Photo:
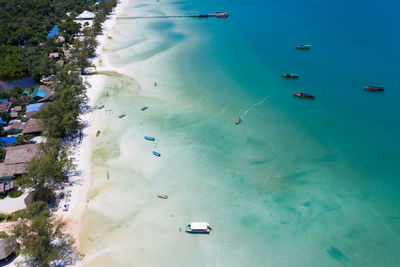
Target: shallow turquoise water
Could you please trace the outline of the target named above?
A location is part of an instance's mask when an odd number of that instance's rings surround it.
[[[157,90],[170,96],[162,100],[136,95],[129,99],[126,95],[108,103],[134,109],[145,103],[151,103],[153,109],[148,114],[128,119],[131,125],[144,125],[129,131],[155,135],[158,142],[152,147],[162,152],[163,168],[147,180],[136,178],[134,184],[142,188],[155,188],[168,191],[173,208],[153,204],[156,211],[172,209],[175,217],[186,221],[207,220],[215,229],[209,237],[186,237],[170,240],[167,251],[178,256],[180,248],[186,255],[182,260],[164,255],[162,249],[136,258],[140,262],[155,266],[159,264],[186,266],[394,266],[400,261],[397,248],[400,244],[400,204],[399,200],[400,174],[398,167],[400,160],[399,120],[400,74],[400,37],[396,32],[400,25],[397,15],[400,10],[400,4],[390,0],[384,4],[373,1],[292,1],[276,2],[254,1],[203,1],[155,2],[144,1],[131,5],[140,14],[160,14],[169,9],[183,13],[230,11],[229,19],[192,19],[150,20],[142,23],[155,41],[152,49],[142,50],[133,47],[149,37],[129,34],[129,22],[123,22],[118,29],[127,37],[109,51],[117,52],[111,64],[122,67],[159,57],[174,48],[181,47],[171,56],[167,55],[152,69],[147,69],[147,75],[154,76],[160,84]],[[314,102],[292,97],[295,91],[309,92],[316,95]],[[365,92],[363,87],[372,84],[388,88],[383,94]],[[302,77],[297,81],[281,79],[280,74],[285,72],[299,73]],[[293,46],[310,42],[314,47],[309,51],[297,51]],[[163,239],[165,232],[151,232],[147,238]],[[187,263],[187,253],[193,253],[193,263]],[[240,115],[244,120],[238,127],[234,123]],[[136,213],[128,218],[133,222],[140,217]],[[132,239],[142,243],[137,236]]]

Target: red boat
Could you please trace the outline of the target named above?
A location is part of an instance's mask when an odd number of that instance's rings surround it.
[[[368,86],[364,87],[365,90],[372,91],[384,91],[385,89],[384,87]]]
[[[229,13],[227,12],[216,12],[216,17],[223,18],[227,18],[229,15]]]
[[[307,50],[311,49],[311,45],[299,45],[295,47],[297,48],[295,49],[300,49]]]
[[[311,94],[305,93],[293,93],[293,95],[298,97],[310,99],[315,99],[315,96]]]
[[[280,75],[283,77],[290,78],[299,78],[299,75],[297,74],[287,73],[285,73]]]
[[[239,117],[237,121],[234,123],[237,125],[241,123],[242,121],[243,120]]]

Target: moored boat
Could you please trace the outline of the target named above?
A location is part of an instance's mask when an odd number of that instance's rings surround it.
[[[242,122],[242,118],[240,116],[237,121],[234,123],[237,125],[241,123]]]
[[[102,105],[97,108],[100,109],[101,109],[105,107],[106,106]]]
[[[150,141],[155,141],[155,138],[147,136],[144,136],[144,139]]]
[[[311,49],[311,45],[298,45],[297,44],[296,49],[300,49],[307,50]]]
[[[101,133],[101,131],[99,129],[96,133],[96,137],[98,137]]]
[[[227,18],[229,15],[229,13],[227,12],[216,12],[216,17],[221,18]]]
[[[209,234],[212,229],[207,222],[191,222],[190,224],[185,227],[185,232],[189,233],[200,234]]]
[[[371,91],[379,91],[381,92],[385,90],[385,88],[383,87],[371,86],[367,86],[363,88],[366,90]]]
[[[168,199],[168,195],[164,194],[158,194],[157,197],[163,199]]]
[[[147,109],[148,107],[147,106],[143,106],[141,109],[141,111],[143,111]]]
[[[160,157],[162,155],[160,153],[156,151],[152,151],[153,155],[158,156],[156,157]]]
[[[122,118],[126,116],[125,114],[121,114],[120,116],[119,114],[119,118]]]
[[[311,99],[315,99],[315,96],[311,94],[305,93],[293,93],[294,96],[304,98]]]
[[[297,74],[287,73],[285,73],[280,75],[283,77],[288,78],[299,78],[299,75]]]

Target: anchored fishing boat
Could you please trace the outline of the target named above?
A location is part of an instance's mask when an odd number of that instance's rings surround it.
[[[163,199],[168,199],[168,195],[164,194],[158,194],[157,197]]]
[[[296,49],[300,49],[307,50],[311,49],[311,45],[298,45],[297,44]]]
[[[150,141],[155,141],[155,138],[147,136],[144,136],[144,139]]]
[[[102,109],[106,106],[102,105],[98,107],[98,109]]]
[[[241,123],[242,122],[242,118],[240,116],[237,121],[234,123],[237,125]]]
[[[311,99],[315,99],[315,96],[311,94],[305,93],[293,93],[293,95],[297,97]]]
[[[227,12],[216,12],[216,17],[221,18],[227,18],[229,15],[229,13]]]
[[[189,233],[200,234],[209,234],[212,229],[207,222],[191,222],[190,224],[185,227],[185,232]]]
[[[143,106],[141,109],[141,111],[143,111],[147,109],[148,107],[147,106]]]
[[[101,133],[101,131],[99,129],[96,133],[96,137],[98,137]]]
[[[160,157],[162,155],[160,153],[156,151],[152,151],[153,155],[158,156],[156,157]]]
[[[280,75],[283,77],[288,78],[299,78],[299,75],[297,74],[287,73],[285,73]]]
[[[119,118],[122,118],[126,116],[125,114],[121,114],[120,116],[119,114]]]
[[[381,92],[385,90],[385,88],[383,87],[371,86],[367,86],[363,88],[366,90],[371,91],[379,91]]]

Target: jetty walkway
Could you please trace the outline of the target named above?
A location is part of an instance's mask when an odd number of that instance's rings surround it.
[[[226,18],[230,15],[229,14],[228,12],[218,12],[214,14],[200,14],[180,15],[162,15],[142,16],[134,16],[120,17],[115,18],[117,19],[136,19],[155,18],[178,18],[189,17],[204,18],[211,17]]]

